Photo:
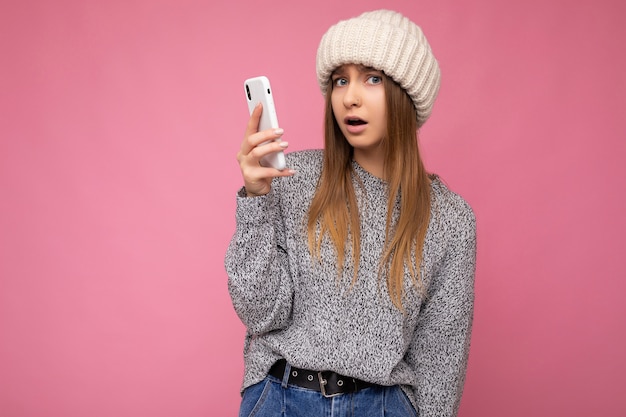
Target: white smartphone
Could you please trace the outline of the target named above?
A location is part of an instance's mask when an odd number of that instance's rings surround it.
[[[244,87],[250,115],[258,103],[261,102],[263,107],[262,113],[259,125],[259,131],[279,127],[270,83],[268,78],[264,76],[260,76],[245,80]],[[261,165],[281,170],[285,169],[285,158],[282,150],[268,155],[261,159]],[[262,145],[269,143],[269,141],[261,144]],[[274,141],[280,141],[279,137]]]

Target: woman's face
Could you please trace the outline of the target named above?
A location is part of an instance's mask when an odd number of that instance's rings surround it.
[[[354,149],[355,157],[359,154],[365,154],[378,153],[380,149],[379,145],[387,133],[387,122],[385,92],[382,72],[361,65],[347,64],[336,69],[331,76],[332,82],[331,102],[334,116],[343,134]]]

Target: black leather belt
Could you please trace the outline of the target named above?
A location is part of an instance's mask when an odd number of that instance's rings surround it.
[[[321,392],[324,397],[332,397],[348,393],[354,393],[365,388],[371,387],[377,385],[368,382],[341,375],[331,371],[324,371],[320,372],[309,370],[291,367],[288,383],[289,384]],[[274,364],[268,373],[282,381],[284,374],[287,363],[285,359],[281,359]]]

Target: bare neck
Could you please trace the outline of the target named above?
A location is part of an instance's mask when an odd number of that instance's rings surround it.
[[[353,158],[360,166],[374,176],[379,178],[384,179],[384,157],[381,151],[368,152],[358,149],[354,150]]]

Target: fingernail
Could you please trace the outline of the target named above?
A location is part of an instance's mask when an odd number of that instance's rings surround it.
[[[288,142],[284,141],[280,141],[279,144],[279,146],[283,148],[287,148],[288,146]]]
[[[282,135],[284,132],[285,131],[281,128],[278,128],[274,130],[274,134],[278,135]]]

